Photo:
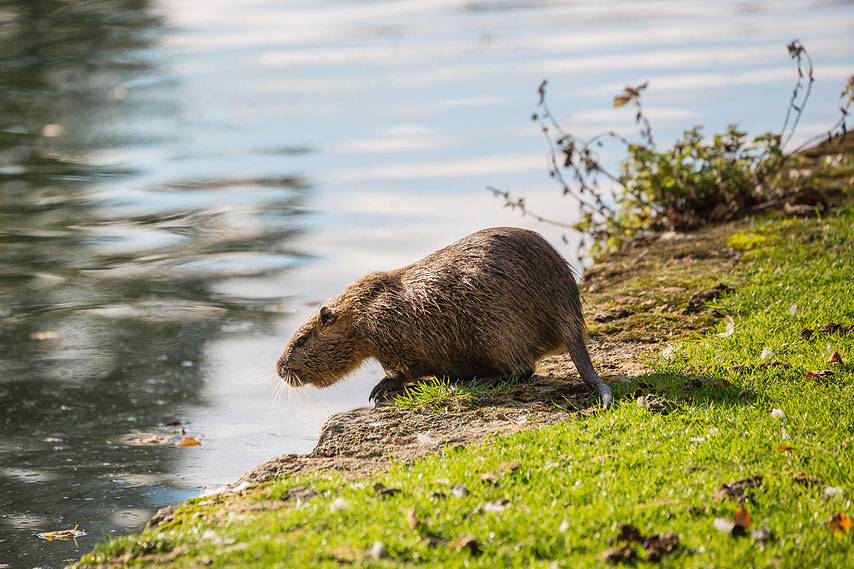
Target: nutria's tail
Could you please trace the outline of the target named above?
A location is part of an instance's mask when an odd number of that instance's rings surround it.
[[[603,410],[608,410],[613,398],[612,393],[608,385],[603,382],[598,376],[594,368],[584,341],[584,336],[576,330],[572,333],[565,335],[567,348],[576,367],[582,379],[587,386],[597,389],[601,397]]]

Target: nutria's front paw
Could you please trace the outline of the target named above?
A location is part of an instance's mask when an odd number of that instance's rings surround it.
[[[399,378],[386,376],[375,385],[369,396],[369,401],[373,401],[377,404],[381,402],[387,394],[401,391],[404,389],[402,381]]]

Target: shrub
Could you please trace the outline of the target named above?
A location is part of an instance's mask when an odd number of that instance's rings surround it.
[[[634,104],[641,142],[633,142],[614,132],[606,132],[585,141],[564,129],[551,113],[546,101],[546,80],[540,84],[537,111],[531,118],[539,123],[547,141],[552,163],[550,174],[561,186],[564,194],[573,197],[578,204],[580,222],[569,224],[543,217],[529,210],[523,198],[513,198],[509,192],[491,188],[494,194],[504,199],[505,205],[541,221],[581,231],[580,252],[589,251],[594,257],[619,247],[627,240],[644,233],[666,230],[685,231],[791,201],[793,188],[783,187],[780,175],[786,165],[795,161],[799,151],[820,138],[846,134],[848,109],[854,100],[854,75],[842,92],[841,118],[827,132],[812,138],[792,152],[784,152],[794,133],[814,82],[812,61],[799,41],[795,40],[787,46],[791,58],[796,61],[798,77],[779,133],[770,132],[751,138],[736,125],[730,125],[725,132],[705,138],[699,125],[687,131],[669,149],[659,150],[655,145],[651,126],[643,111],[640,96],[649,83],[626,88],[614,100],[614,107]],[[625,146],[627,154],[620,166],[620,175],[614,175],[601,165],[595,150],[607,140],[615,140]],[[823,197],[813,192],[809,199],[825,203]],[[583,236],[593,238],[589,249]],[[602,177],[611,183],[601,184]]]

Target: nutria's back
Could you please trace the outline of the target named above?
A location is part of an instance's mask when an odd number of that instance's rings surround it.
[[[480,377],[492,375],[531,374],[535,361],[532,355],[556,350],[562,345],[560,332],[553,324],[555,311],[580,314],[580,309],[573,310],[572,302],[579,298],[570,267],[541,236],[522,229],[496,228],[477,232],[406,267],[386,273],[373,273],[352,286],[369,286],[370,292],[356,321],[373,343],[391,354],[391,359],[403,359],[414,374],[456,377]]]
[[[595,374],[584,346],[584,327],[577,287],[569,264],[537,233],[519,228],[493,228],[479,231],[406,267],[392,271],[371,273],[351,284],[339,296],[325,303],[317,315],[299,330],[279,361],[279,374],[292,384],[311,383],[322,387],[338,381],[368,357],[377,358],[388,376],[378,386],[380,393],[405,381],[428,376],[448,377],[453,379],[530,377],[539,358],[549,353],[568,348],[584,380],[599,389],[605,403],[607,388]]]

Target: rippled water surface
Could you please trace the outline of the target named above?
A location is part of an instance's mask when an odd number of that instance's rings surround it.
[[[273,367],[285,341],[317,304],[369,270],[395,268],[484,226],[511,224],[539,229],[568,255],[559,228],[544,227],[503,208],[484,188],[491,184],[527,197],[530,208],[570,222],[574,211],[548,178],[543,138],[529,119],[541,79],[549,78],[551,109],[581,135],[612,129],[633,133],[632,110],[611,108],[611,98],[626,85],[651,80],[644,101],[659,144],[669,143],[682,129],[704,123],[709,133],[737,121],[754,133],[779,127],[795,74],[784,45],[799,37],[815,60],[817,84],[798,134],[803,139],[835,121],[839,90],[854,64],[854,7],[848,2],[608,2],[407,0],[395,1],[99,0],[1,0],[0,5],[0,500],[0,565],[57,567],[89,550],[102,534],[138,529],[155,509],[236,479],[243,471],[279,453],[308,451],[328,414],[363,405],[379,368],[370,364],[345,383],[327,390],[282,391]],[[203,443],[195,447],[130,445],[133,438],[174,433],[163,425],[177,420]],[[76,542],[44,542],[36,534],[78,525],[88,533]]]

